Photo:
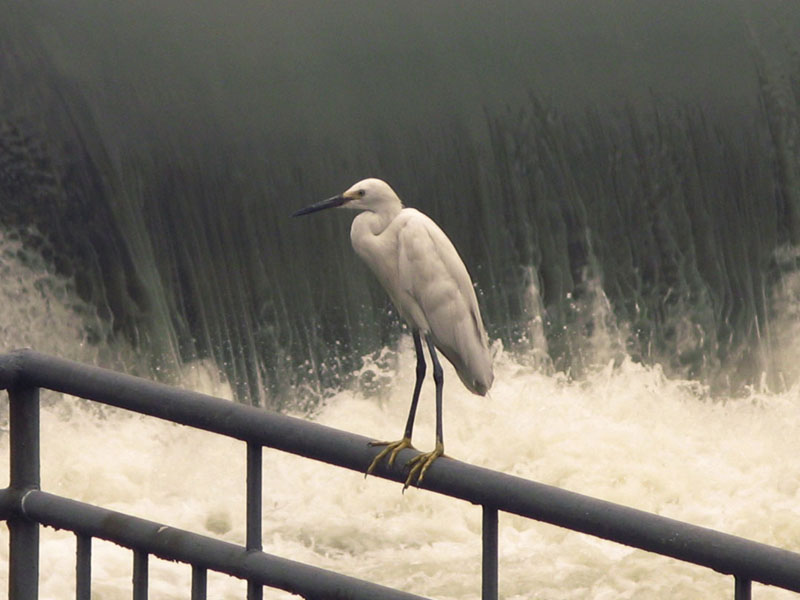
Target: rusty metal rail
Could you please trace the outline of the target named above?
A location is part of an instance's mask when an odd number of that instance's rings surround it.
[[[78,598],[89,598],[92,537],[107,539],[134,550],[134,599],[147,598],[147,558],[150,554],[193,564],[193,600],[205,598],[206,570],[220,571],[248,580],[248,599],[260,598],[263,585],[278,587],[310,598],[341,597],[364,598],[410,598],[414,596],[261,553],[261,448],[265,446],[362,472],[380,449],[369,447],[367,438],[298,419],[110,371],[24,350],[0,356],[0,389],[8,389],[10,403],[11,485],[0,493],[0,518],[8,519],[10,531],[9,587],[11,600],[37,599],[38,523],[73,530],[77,535]],[[38,388],[46,388],[243,440],[247,448],[247,538],[245,548],[45,493],[39,490]],[[442,457],[432,466],[421,487],[483,506],[483,599],[495,599],[498,593],[497,514],[502,511],[542,521],[706,567],[734,577],[733,594],[737,600],[751,598],[751,580],[800,592],[800,554]],[[374,474],[399,482],[405,481],[402,466],[416,451],[404,450],[393,468],[381,463]],[[315,580],[321,587],[302,587]]]

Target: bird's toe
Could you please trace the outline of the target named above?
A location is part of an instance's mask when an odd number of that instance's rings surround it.
[[[409,461],[406,466],[410,468],[410,472],[404,484],[403,491],[409,487],[414,483],[415,477],[417,487],[419,487],[423,480],[426,473],[435,460],[444,454],[443,445],[437,442],[436,448],[431,452],[418,455]]]
[[[369,443],[370,446],[386,446],[372,461],[365,474],[366,475],[372,474],[378,463],[388,455],[389,457],[387,462],[390,467],[394,465],[396,458],[400,451],[406,448],[413,448],[410,438],[404,438],[400,440],[392,442],[374,441]]]

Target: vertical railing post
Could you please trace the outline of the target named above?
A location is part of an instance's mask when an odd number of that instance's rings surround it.
[[[13,387],[8,390],[9,402],[10,448],[10,488],[19,493],[24,514],[24,495],[27,491],[40,488],[39,389],[34,387]],[[9,519],[8,524],[10,534],[9,581],[9,600],[36,600],[38,596],[39,556],[39,524],[26,519],[23,514]]]
[[[751,600],[751,580],[735,576],[735,600]]]
[[[91,569],[92,537],[77,533],[76,540],[76,600],[90,600],[91,596]]]
[[[207,568],[196,565],[193,565],[192,569],[191,600],[207,600]]]
[[[259,443],[247,442],[246,489],[246,549],[252,551],[262,551],[262,536],[261,532],[262,520],[262,447]],[[248,581],[247,600],[261,600],[263,596],[263,586],[255,582]]]
[[[496,508],[485,505],[483,506],[482,527],[482,600],[497,600],[498,596],[498,512]]]
[[[148,600],[149,575],[149,556],[147,552],[140,550],[134,550],[133,555],[133,600]]]

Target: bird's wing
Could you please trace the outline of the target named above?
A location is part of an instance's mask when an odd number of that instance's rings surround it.
[[[492,371],[487,339],[471,280],[466,268],[449,238],[429,217],[412,209],[405,209],[404,222],[398,236],[398,266],[400,287],[408,296],[406,310],[423,332],[430,333],[436,345],[454,366],[465,385],[475,393],[485,394],[492,382]]]

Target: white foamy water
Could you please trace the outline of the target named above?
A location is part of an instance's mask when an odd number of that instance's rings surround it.
[[[695,383],[665,379],[658,369],[627,363],[601,370],[582,383],[537,373],[501,355],[491,399],[475,397],[456,384],[455,373],[446,370],[445,436],[448,453],[465,461],[800,552],[800,401],[797,389],[783,394],[752,393],[747,399],[710,400]],[[265,449],[263,534],[265,551],[431,597],[461,599],[480,597],[480,508],[413,488],[401,495],[399,485]],[[85,401],[56,398],[44,401],[42,466],[45,490],[242,544],[244,539],[244,443],[116,410],[98,410]],[[733,579],[693,566],[516,517],[500,515],[500,591],[503,598],[730,598]],[[397,371],[381,371],[393,381],[383,398],[345,390],[330,400],[315,418],[320,423],[382,439],[400,436],[412,388],[413,351],[406,340],[398,352]],[[74,536],[43,529],[41,589],[43,598],[68,598],[74,591]],[[130,598],[131,554],[110,544],[96,542],[93,577],[94,597],[107,600]],[[185,598],[190,576],[188,567],[154,560],[151,575],[152,598]],[[434,421],[430,393],[422,400],[415,439],[420,448],[432,447]],[[210,598],[240,598],[244,587],[237,579],[210,576]],[[756,590],[758,599],[792,597],[788,592],[765,588]],[[0,463],[7,470],[8,440],[3,434]],[[0,561],[7,562],[7,538],[0,540]],[[0,567],[0,586],[6,586],[6,570]]]
[[[581,382],[543,373],[500,351],[490,399],[468,394],[448,365],[445,372],[445,437],[447,453],[464,461],[800,552],[800,389],[780,393],[753,390],[746,398],[711,399],[699,383],[667,379],[658,367],[645,367],[628,361],[598,369]],[[480,597],[481,508],[413,488],[402,494],[400,485],[266,449],[264,453],[263,539],[267,552],[434,598],[460,600]],[[242,544],[244,540],[245,445],[241,442],[47,392],[42,406],[42,482],[47,491]],[[731,577],[552,526],[500,514],[500,595],[505,599],[731,598],[734,585]],[[380,439],[396,439],[402,433],[413,386],[414,358],[409,338],[379,361],[365,361],[363,387],[340,391],[313,416],[320,423]],[[82,328],[69,325],[83,316],[49,294],[33,273],[18,266],[10,270],[6,260],[6,273],[16,274],[15,285],[4,285],[4,319],[12,314],[18,329],[28,313],[39,323],[55,323],[68,351],[83,349]],[[42,528],[40,597],[57,600],[74,596],[75,540],[73,534]],[[131,598],[132,553],[108,543],[94,541],[93,598],[103,600]],[[168,600],[188,597],[190,567],[151,559],[151,598]],[[433,447],[433,382],[425,384],[414,439],[420,450]],[[229,397],[230,391],[199,364],[183,377],[185,387]],[[209,573],[209,597],[220,600],[243,598],[243,582]],[[0,590],[7,590],[8,530],[0,527]],[[0,486],[8,482],[8,435],[0,431]],[[797,597],[789,593],[756,585],[758,600]],[[7,325],[4,350],[21,345]],[[290,598],[284,592],[266,591],[266,598]]]

